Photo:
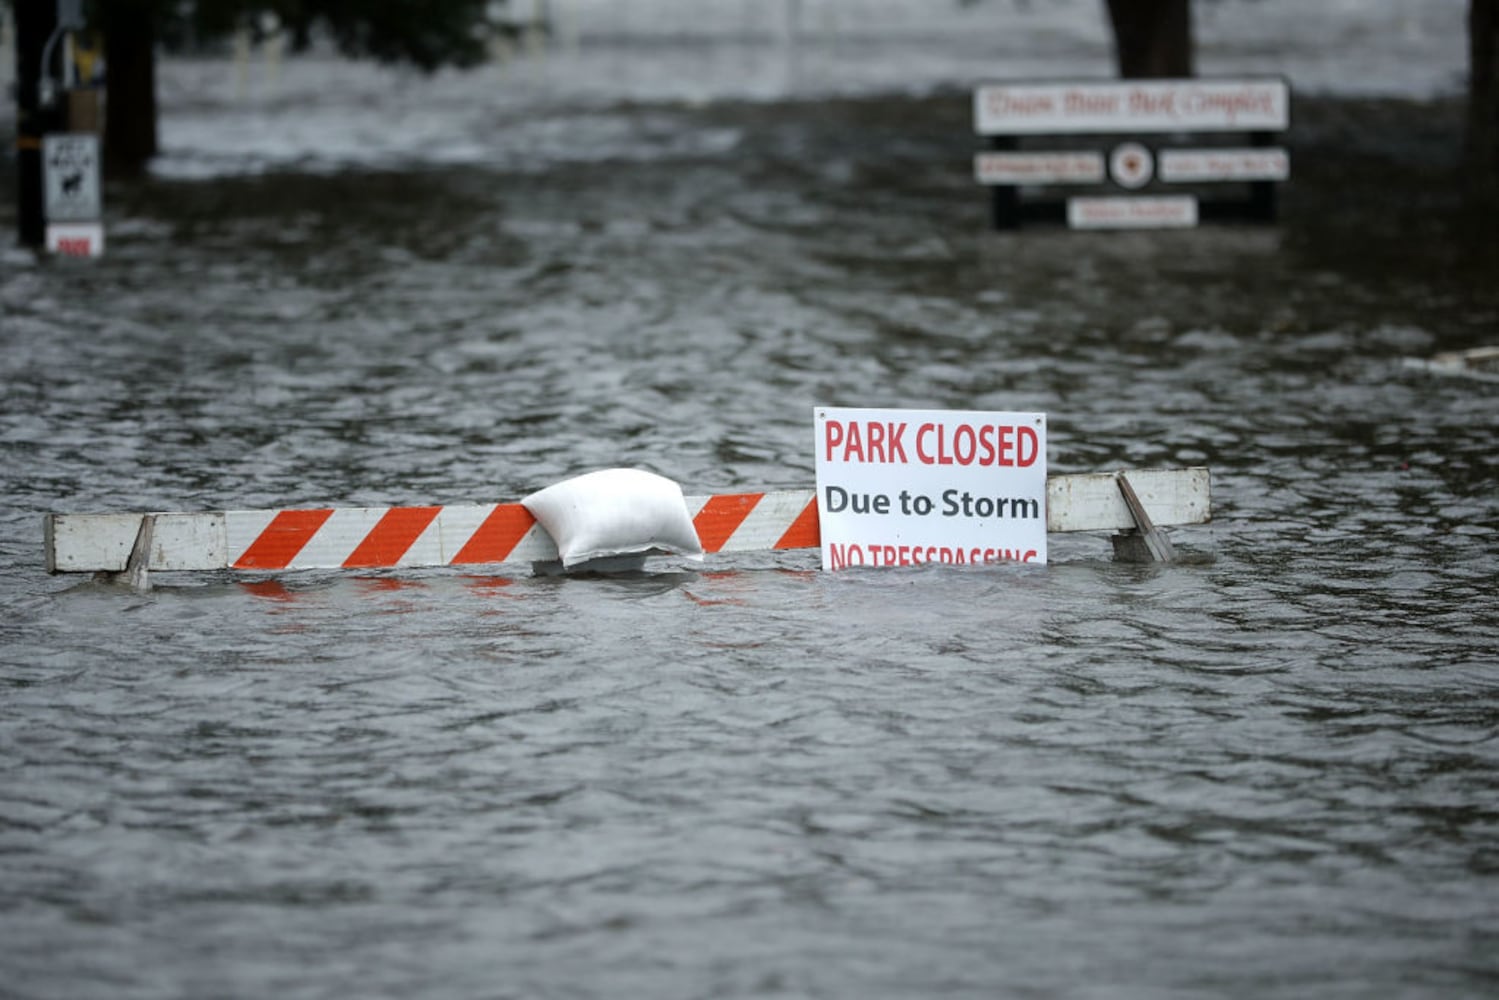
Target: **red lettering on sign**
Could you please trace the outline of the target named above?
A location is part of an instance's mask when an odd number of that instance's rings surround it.
[[[927,465],[939,464],[935,456],[926,451],[925,439],[930,432],[937,431],[937,426],[930,423],[920,425],[916,434],[915,443],[915,449],[919,461]]]
[[[867,434],[869,449],[869,461],[874,462],[886,462],[886,437],[887,427],[877,422],[867,425]]]
[[[1047,94],[1014,94],[1004,90],[992,90],[985,92],[986,111],[992,115],[1034,116],[1053,114],[1056,109],[1052,96]]]
[[[903,439],[906,423],[870,421],[865,423],[853,422],[845,424],[839,421],[827,420],[824,429],[824,454],[827,461],[837,460],[846,463],[903,464],[909,462]]]
[[[1034,428],[1024,425],[984,425],[976,428],[966,423],[957,425],[950,433],[944,425],[928,423],[918,427],[915,438],[915,450],[918,461],[926,465],[992,466],[1025,468],[1034,464],[1039,456],[1039,436]]]
[[[858,544],[847,544],[829,543],[829,570],[843,569],[849,566],[861,566],[865,564],[864,552]],[[876,557],[875,564],[879,565]]]
[[[1009,467],[1014,465],[1013,453],[1013,426],[998,426],[996,429],[998,442],[996,465]]]
[[[1172,116],[1176,114],[1175,99],[1176,95],[1174,91],[1167,90],[1152,94],[1144,90],[1138,89],[1130,91],[1129,102],[1130,112],[1141,115],[1157,115]]]
[[[906,567],[933,564],[976,566],[1001,562],[1033,562],[1039,554],[1033,548],[1029,550],[973,547],[965,548],[879,544],[866,545],[830,543],[828,569],[837,570],[852,566],[891,567]]]
[[[844,442],[844,428],[841,422],[829,419],[825,424],[824,432],[825,438],[825,460],[832,461],[834,450]]]
[[[1119,110],[1119,98],[1117,94],[1109,93],[1092,93],[1070,89],[1064,95],[1064,106],[1067,114],[1113,115]]]

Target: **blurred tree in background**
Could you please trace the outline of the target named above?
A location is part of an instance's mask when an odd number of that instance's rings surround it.
[[[485,60],[492,37],[507,30],[508,0],[90,0],[91,22],[104,34],[109,97],[105,142],[107,159],[114,173],[138,172],[156,152],[155,56],[159,45],[206,44],[242,30],[260,38],[284,30],[296,48],[323,38],[346,56],[407,63],[428,71],[445,66],[472,66]],[[1100,0],[1114,33],[1117,69],[1122,77],[1184,77],[1194,73],[1194,43],[1190,0]],[[1499,0],[1469,0],[1470,76],[1468,90],[1467,157],[1471,174],[1489,189],[1499,189]],[[49,11],[56,0],[3,0],[16,10]],[[982,0],[956,0],[965,6]]]
[[[244,30],[257,39],[284,31],[295,48],[304,48],[315,40],[327,40],[344,56],[410,64],[429,72],[445,66],[473,66],[485,60],[491,35],[498,27],[491,14],[505,5],[483,0],[235,0],[95,0],[92,23],[98,24],[105,40],[109,113],[106,118],[105,148],[108,165],[114,174],[138,173],[157,151],[155,57],[159,45],[204,45]]]
[[[106,162],[111,172],[138,173],[157,152],[155,62],[158,22],[166,5],[149,0],[101,0],[98,21],[104,40],[109,113],[105,116],[104,146]]]
[[[1190,77],[1193,73],[1193,38],[1189,0],[1107,0],[1107,8],[1115,39],[1116,64],[1122,78],[1149,78]]]
[[[1467,150],[1471,176],[1484,188],[1489,196],[1499,198],[1499,0],[1471,0],[1469,12],[1470,70],[1467,138]]]
[[[1191,18],[1191,0],[1105,0],[1114,35],[1117,68],[1121,77],[1183,77],[1193,75],[1194,43]],[[1477,188],[1489,196],[1499,196],[1499,0],[1469,0],[1469,73],[1466,145],[1468,173]]]

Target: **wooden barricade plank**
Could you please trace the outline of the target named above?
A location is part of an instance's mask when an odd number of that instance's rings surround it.
[[[151,571],[277,571],[305,569],[460,566],[556,561],[556,545],[520,503],[471,505],[158,513],[48,514],[43,521],[47,571],[54,573],[126,572],[135,551],[137,567]],[[815,490],[802,489],[685,497],[686,505],[707,553],[728,553],[817,547],[820,543]],[[1137,526],[1113,473],[1051,476],[1047,483],[1049,532],[1132,530]],[[1210,482],[1207,468],[1130,471],[1129,482],[1156,525],[1201,524],[1210,518]]]

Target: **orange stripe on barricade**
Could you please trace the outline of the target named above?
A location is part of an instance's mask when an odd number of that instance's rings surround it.
[[[343,563],[344,568],[373,567],[389,567],[395,565],[443,508],[439,506],[390,508],[380,519]]]
[[[239,569],[285,569],[333,513],[333,509],[281,510],[233,565]]]
[[[753,510],[763,497],[763,493],[712,495],[696,516],[693,523],[704,551],[708,553],[718,552]]]
[[[528,509],[518,503],[504,503],[497,505],[452,560],[452,564],[490,563],[504,561],[535,523],[535,519]]]
[[[793,523],[774,545],[773,549],[812,548],[820,547],[820,525],[817,500],[815,493]]]

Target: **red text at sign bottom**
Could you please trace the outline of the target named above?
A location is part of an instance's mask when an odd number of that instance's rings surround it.
[[[977,548],[868,544],[835,544],[829,545],[829,569],[836,570],[858,566],[891,567],[929,564],[962,565],[985,565],[1000,562],[1031,562],[1038,556],[1035,550],[1015,550],[996,548]]]

